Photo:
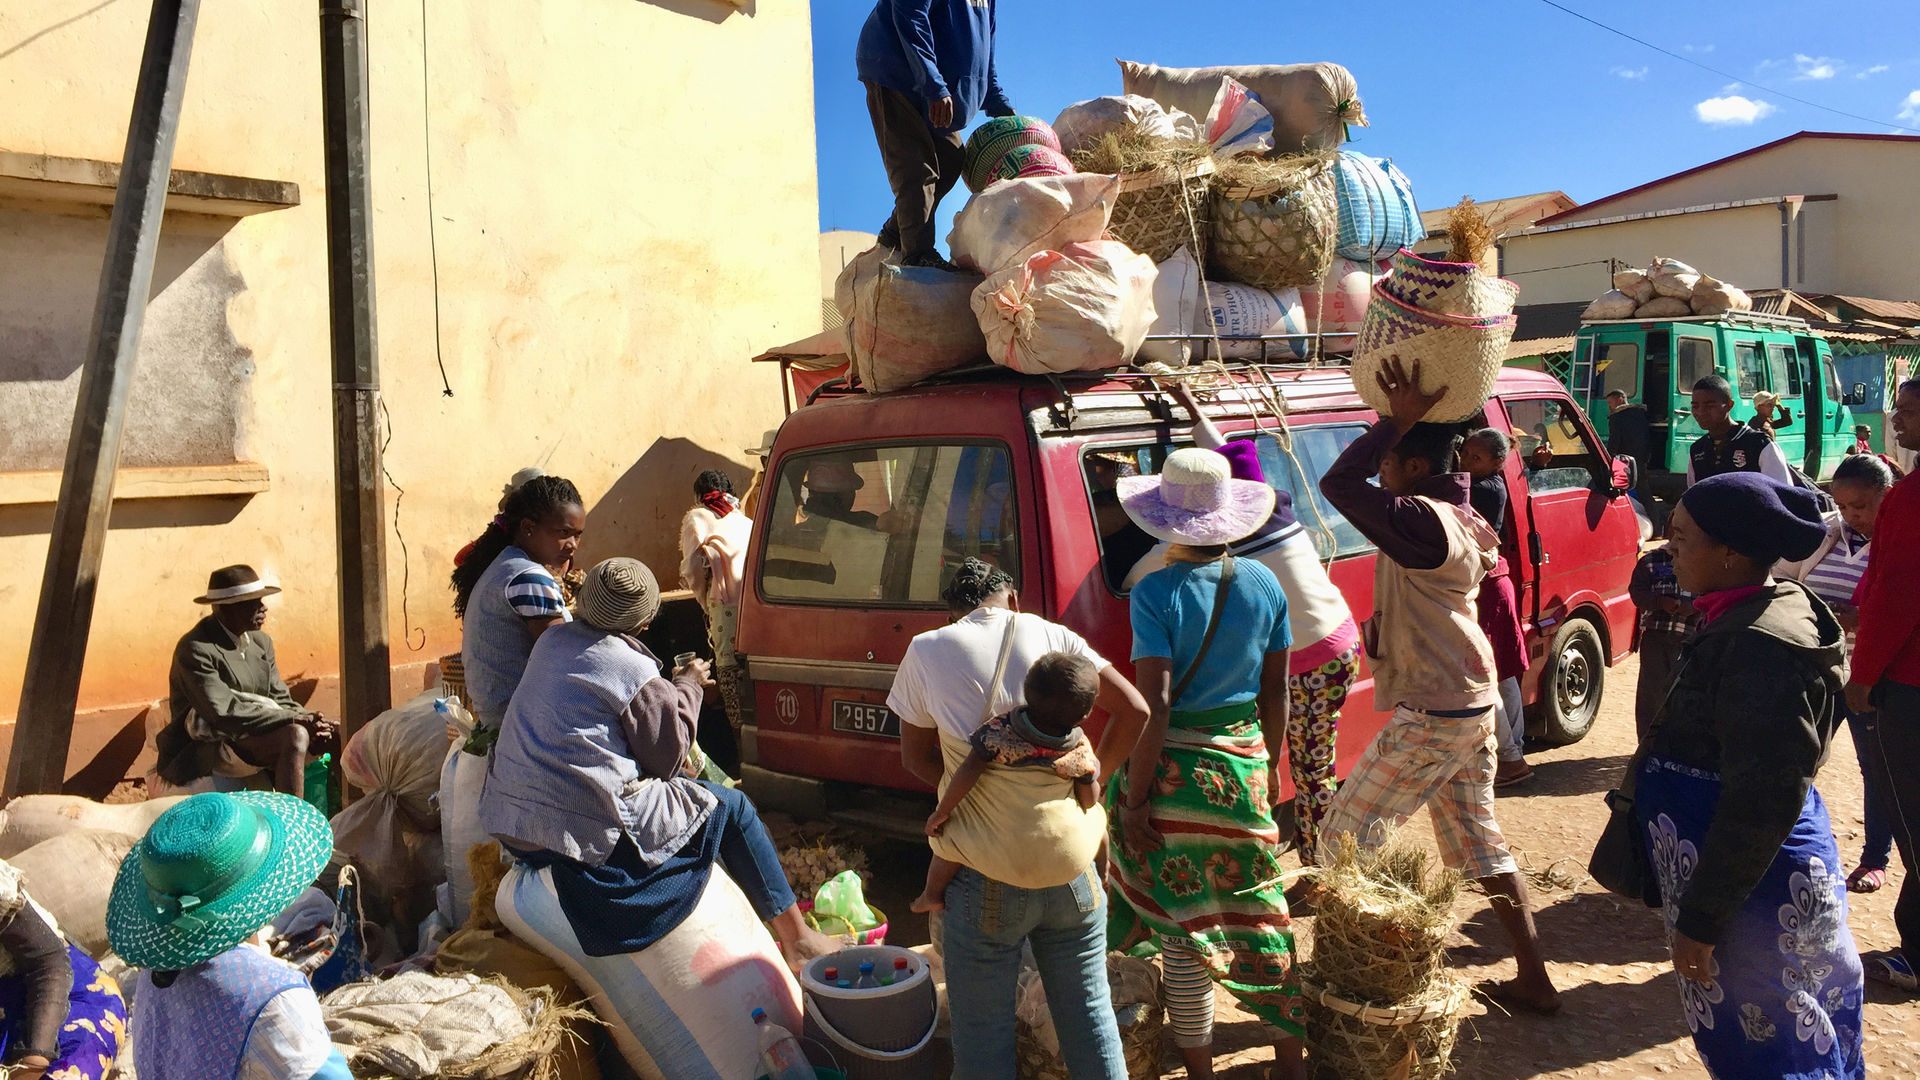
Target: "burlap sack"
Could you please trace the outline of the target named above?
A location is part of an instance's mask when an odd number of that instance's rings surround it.
[[[1346,128],[1368,126],[1355,78],[1344,66],[1333,63],[1176,68],[1120,60],[1125,93],[1150,97],[1169,110],[1177,109],[1195,117],[1207,117],[1223,77],[1235,79],[1258,96],[1273,118],[1276,149],[1282,152],[1336,148],[1346,140]]]

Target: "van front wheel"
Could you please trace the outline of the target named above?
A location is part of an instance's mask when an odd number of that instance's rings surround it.
[[[1576,617],[1568,620],[1559,628],[1545,657],[1539,684],[1540,696],[1538,714],[1542,722],[1544,741],[1553,746],[1564,746],[1580,741],[1589,733],[1596,717],[1604,691],[1606,670],[1605,653],[1599,633],[1589,619]]]

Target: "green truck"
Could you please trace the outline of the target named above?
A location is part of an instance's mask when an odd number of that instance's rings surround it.
[[[1673,499],[1684,485],[1690,445],[1704,433],[1691,416],[1691,387],[1702,377],[1716,373],[1726,378],[1736,391],[1735,420],[1753,416],[1752,397],[1761,390],[1778,394],[1793,421],[1775,429],[1778,442],[1788,460],[1819,481],[1829,478],[1853,440],[1853,424],[1829,344],[1801,318],[1741,312],[1712,317],[1583,322],[1575,339],[1568,384],[1603,436],[1609,431],[1608,393],[1617,390],[1647,408],[1653,431],[1653,459],[1641,463],[1643,491],[1663,499]]]

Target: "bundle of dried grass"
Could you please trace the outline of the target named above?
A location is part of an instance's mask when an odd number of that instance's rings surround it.
[[[1104,133],[1095,143],[1071,153],[1070,158],[1076,169],[1083,172],[1125,174],[1186,165],[1210,155],[1209,145],[1203,140],[1172,140],[1156,137],[1134,130]]]
[[[1450,242],[1448,261],[1479,264],[1481,258],[1494,244],[1496,236],[1492,226],[1472,198],[1466,197],[1449,211],[1447,230]],[[1497,273],[1497,268],[1482,267],[1490,273]]]
[[[1121,183],[1108,224],[1108,235],[1160,263],[1185,246],[1199,260],[1204,261],[1208,236],[1208,199],[1214,165],[1205,141],[1157,138],[1135,131],[1105,133],[1098,141],[1071,156],[1079,171],[1120,174]]]

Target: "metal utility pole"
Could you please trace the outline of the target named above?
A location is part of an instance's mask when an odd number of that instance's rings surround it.
[[[369,88],[365,0],[320,0],[330,323],[333,364],[333,391],[343,739],[390,706],[390,668],[387,620],[382,473],[378,420],[380,390],[376,341],[371,223]]]
[[[6,778],[5,795],[58,792],[62,788],[107,529],[128,394],[149,292],[200,0],[153,0],[121,165],[94,314],[66,456]]]

